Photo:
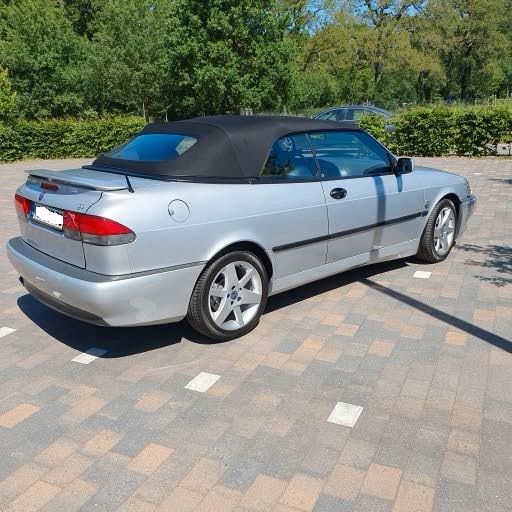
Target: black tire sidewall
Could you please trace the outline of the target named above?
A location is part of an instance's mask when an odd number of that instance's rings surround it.
[[[268,295],[268,277],[265,267],[257,257],[251,253],[243,251],[237,251],[226,254],[215,261],[206,269],[206,275],[200,291],[200,313],[202,322],[208,331],[208,335],[216,339],[228,340],[240,337],[254,329],[258,324],[261,316],[266,306]],[[209,313],[209,291],[212,283],[220,270],[227,265],[237,261],[244,261],[253,265],[259,274],[262,282],[262,299],[258,310],[253,319],[242,328],[234,330],[225,330],[218,327],[214,322]]]

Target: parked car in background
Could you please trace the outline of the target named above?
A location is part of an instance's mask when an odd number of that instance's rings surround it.
[[[316,119],[336,121],[348,121],[357,122],[364,115],[374,115],[384,118],[386,130],[393,131],[395,126],[391,123],[389,121],[393,114],[389,111],[374,106],[360,105],[349,105],[345,106],[333,107],[314,116]]]
[[[381,117],[386,120],[391,119],[392,113],[383,109],[374,106],[360,105],[348,105],[346,106],[333,107],[314,116],[316,119],[338,121],[357,121],[362,115],[376,115]]]
[[[411,158],[397,158],[355,124],[291,117],[214,116],[184,121],[148,125],[131,140],[96,159],[91,166],[63,171],[33,170],[17,191],[14,200],[22,236],[8,241],[7,253],[25,288],[41,302],[70,316],[99,325],[114,326],[145,325],[178,321],[186,317],[194,329],[214,339],[227,340],[246,334],[257,325],[269,296],[354,267],[414,255],[430,263],[445,260],[477,204],[464,177],[432,169],[415,168]]]

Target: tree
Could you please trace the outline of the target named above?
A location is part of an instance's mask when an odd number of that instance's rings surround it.
[[[466,101],[489,96],[495,92],[503,76],[502,71],[501,57],[506,55],[507,42],[501,27],[503,17],[506,12],[505,0],[430,0],[426,14],[431,26],[440,36],[440,46],[438,50],[444,65],[447,81],[444,91],[445,97],[458,97]]]
[[[65,8],[66,15],[72,24],[74,31],[82,36],[92,37],[92,30],[91,25],[95,18],[105,3],[105,0],[60,0]]]
[[[28,117],[41,117],[71,115],[79,115],[84,106],[82,67],[84,48],[82,38],[75,34],[70,23],[66,18],[63,7],[44,0],[12,0],[9,4],[0,5],[0,66],[9,70],[12,84],[18,95],[18,104],[21,112]]]
[[[0,120],[8,120],[13,114],[15,108],[16,102],[16,94],[12,87],[11,83],[8,76],[7,70],[0,68]]]
[[[176,0],[176,29],[171,38],[170,44],[174,50],[168,75],[167,95],[169,110],[179,116],[216,113],[237,112],[242,108],[249,107],[256,110],[281,108],[288,101],[294,60],[294,43],[289,36],[291,18],[287,6],[279,0],[181,0]]]
[[[317,30],[303,45],[301,64],[305,72],[317,75],[327,72],[336,82],[336,102],[357,102],[373,101],[383,106],[396,106],[397,104],[414,102],[421,98],[427,88],[437,86],[437,81],[442,75],[441,65],[432,54],[426,55],[422,49],[414,47],[409,21],[420,17],[411,15],[405,3],[382,3],[373,7],[371,3],[362,8],[360,3],[354,3],[331,11],[327,22]],[[420,9],[420,2],[415,6]]]
[[[174,2],[167,0],[107,0],[103,8],[97,15],[91,26],[93,33],[87,64],[88,103],[94,104],[99,113],[118,111],[142,113],[147,112],[153,115],[158,115],[165,110],[167,103],[164,90],[171,66],[171,61],[174,50],[171,38],[176,31]]]
[[[397,34],[403,26],[406,19],[409,16],[415,11],[420,11],[425,4],[425,0],[355,0],[353,7],[354,11],[359,14],[368,24],[372,29],[373,41],[372,62],[374,87],[377,94],[380,89],[385,65],[396,45]]]

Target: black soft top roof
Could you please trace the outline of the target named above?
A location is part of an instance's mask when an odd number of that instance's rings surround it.
[[[169,177],[236,178],[243,178],[259,176],[273,143],[278,139],[288,134],[304,132],[325,131],[361,130],[352,123],[344,123],[305,118],[278,116],[229,116],[212,116],[182,121],[150,124],[143,128],[138,135],[156,133],[160,134],[169,133],[182,134],[197,138],[199,141],[175,160],[153,161],[141,161],[117,159],[102,155],[93,162],[93,167],[116,169],[122,171],[134,171],[138,174],[147,173]]]

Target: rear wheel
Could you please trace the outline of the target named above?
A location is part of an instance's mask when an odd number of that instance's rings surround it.
[[[191,326],[204,335],[217,340],[230,340],[241,336],[249,332],[256,327],[267,302],[268,292],[268,279],[266,271],[260,260],[251,253],[244,251],[234,251],[219,258],[206,267],[197,282],[191,298],[187,318]]]
[[[442,199],[434,208],[425,227],[420,243],[417,257],[422,260],[429,263],[434,263],[442,261],[448,256],[455,242],[455,235],[457,216],[454,204],[449,199]]]

